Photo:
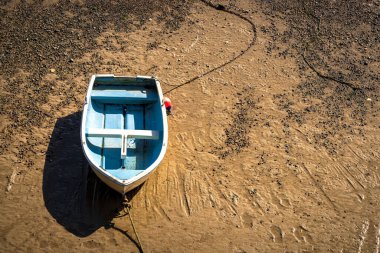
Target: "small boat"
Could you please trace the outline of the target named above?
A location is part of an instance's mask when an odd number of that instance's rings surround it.
[[[96,175],[106,184],[123,195],[144,182],[160,163],[163,159],[166,151],[168,139],[168,129],[166,112],[163,101],[163,96],[159,81],[152,77],[140,76],[134,77],[110,75],[93,75],[90,81],[82,115],[81,132],[81,142],[85,156]]]

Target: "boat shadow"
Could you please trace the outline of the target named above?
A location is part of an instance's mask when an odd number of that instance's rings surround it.
[[[109,228],[112,219],[116,217],[122,208],[123,199],[121,195],[107,186],[93,173],[86,160],[83,154],[80,139],[81,112],[77,112],[57,120],[51,137],[46,155],[43,176],[43,198],[47,209],[54,219],[68,231],[73,234],[79,237],[85,237],[91,234],[101,227]],[[131,201],[140,188],[139,186],[137,189],[129,193],[127,197]]]

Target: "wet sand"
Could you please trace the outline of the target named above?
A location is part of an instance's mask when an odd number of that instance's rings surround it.
[[[169,117],[169,145],[165,159],[144,185],[128,194],[132,207],[132,216],[145,252],[380,252],[380,179],[379,60],[379,3],[375,1],[313,1],[241,1],[212,2],[220,7],[215,9],[201,1],[178,2],[168,1],[114,1],[110,3],[73,1],[1,1],[0,56],[0,176],[0,246],[2,252],[92,252],[102,250],[110,252],[139,252],[138,244],[129,219],[120,209],[122,198],[97,179],[89,169],[81,150],[79,135],[82,105],[90,76],[96,73],[158,76],[164,90],[173,102],[173,115]],[[205,72],[210,73],[182,86],[178,86]]]

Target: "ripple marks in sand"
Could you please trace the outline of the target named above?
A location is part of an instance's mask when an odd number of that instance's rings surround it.
[[[202,149],[206,144],[204,140],[198,136],[197,138],[193,131],[192,133],[185,132],[180,132],[176,134],[176,142],[182,149],[184,151],[187,153],[190,153],[198,149]],[[205,135],[205,131],[201,131],[200,135]]]
[[[312,237],[310,235],[309,231],[304,226],[300,225],[300,226],[292,228],[292,233],[297,242],[301,242],[310,243],[312,242]]]
[[[315,187],[319,189],[322,194],[330,204],[333,208],[334,210],[338,212],[338,210],[335,204],[331,199],[330,197],[326,192],[315,178],[311,173],[307,167],[303,164],[302,163],[302,167],[307,175],[308,175],[313,182]]]
[[[362,202],[364,199],[365,198],[364,191],[366,188],[359,180],[351,171],[349,171],[351,170],[342,164],[338,164],[335,166],[333,166],[341,177],[342,175],[343,177],[351,188],[353,190],[357,197],[359,202]]]
[[[285,233],[279,226],[275,225],[273,225],[272,227],[271,225],[270,231],[271,237],[273,242],[280,243],[282,243],[284,239],[285,235]]]
[[[272,203],[280,210],[286,208],[292,207],[292,204],[287,195],[283,193],[279,194],[277,193],[273,193],[273,192],[271,193]]]
[[[210,185],[210,180],[202,172],[188,170],[184,164],[175,162],[169,158],[165,163],[161,164],[159,168],[155,171],[155,175],[149,178],[134,202],[136,202],[136,207],[140,206],[146,209],[147,213],[153,211],[157,216],[168,220],[172,220],[174,216],[189,216],[198,211],[208,207],[217,208],[220,204],[219,195],[215,191],[215,186]]]
[[[245,212],[241,217],[242,221],[243,227],[249,228],[253,228],[254,226],[254,217],[251,215]]]
[[[183,183],[181,189],[181,194],[183,195],[181,203],[181,206],[184,211],[187,215],[188,216],[190,216],[192,212],[191,203],[191,201],[189,193],[191,191],[191,187],[189,182],[189,178],[191,178],[191,173],[190,171],[189,176],[186,174],[184,175],[182,181]]]
[[[313,240],[308,229],[307,229],[302,225],[298,225],[300,226],[292,227],[291,232],[292,235],[296,241],[296,242],[301,243],[311,243],[314,241]],[[272,225],[270,228],[270,235],[273,242],[277,243],[281,243],[285,242],[285,240],[286,232],[278,225]],[[289,239],[290,238],[286,239],[289,240]]]

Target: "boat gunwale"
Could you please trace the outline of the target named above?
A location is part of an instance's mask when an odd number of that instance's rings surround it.
[[[163,159],[167,149],[168,139],[168,130],[167,117],[163,102],[163,96],[161,87],[160,83],[156,78],[147,76],[116,76],[112,74],[96,74],[91,77],[86,96],[82,114],[81,129],[81,144],[83,152],[85,156],[91,167],[115,183],[124,188],[122,194],[126,194],[125,188],[137,181],[141,180],[143,182],[146,177],[160,164]],[[142,172],[135,176],[129,179],[123,180],[117,178],[110,173],[106,170],[95,164],[92,161],[89,157],[84,147],[87,145],[86,136],[86,124],[87,120],[88,106],[90,102],[91,96],[91,92],[93,88],[95,80],[98,77],[128,78],[154,79],[159,98],[158,102],[160,103],[163,120],[163,136],[162,147],[160,153],[154,162]],[[128,190],[132,190],[133,188]]]

